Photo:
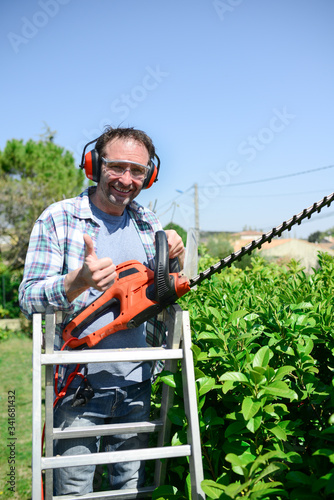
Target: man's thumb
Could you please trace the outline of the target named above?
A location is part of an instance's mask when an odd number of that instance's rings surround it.
[[[92,239],[88,234],[84,234],[83,237],[85,244],[85,257],[92,256],[96,258],[97,258],[94,248],[94,245]]]

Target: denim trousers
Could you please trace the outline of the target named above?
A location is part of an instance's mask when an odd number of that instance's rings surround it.
[[[73,394],[68,394],[58,405],[55,409],[54,418],[54,427],[60,428],[90,426],[105,424],[130,423],[149,420],[150,411],[151,381],[147,380],[141,383],[131,385],[121,388],[110,389],[96,394],[85,406],[72,408],[71,404]],[[73,455],[93,453],[100,451],[107,451],[128,450],[148,447],[148,435],[141,433],[136,434],[121,434],[113,436],[93,437],[55,440],[54,447],[54,455]],[[95,469],[94,465],[54,469],[54,495],[78,494],[82,495],[93,492],[93,484]],[[109,481],[112,489],[138,488],[144,485],[145,462],[140,460],[140,451],[137,456],[139,460],[122,463],[108,464]]]

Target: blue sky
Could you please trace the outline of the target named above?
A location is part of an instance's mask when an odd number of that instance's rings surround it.
[[[84,144],[98,136],[106,125],[132,126],[143,129],[152,137],[161,160],[160,181],[137,198],[142,204],[154,207],[164,225],[171,221],[187,229],[195,225],[194,184],[198,185],[200,229],[214,231],[239,231],[246,227],[266,231],[333,192],[334,167],[334,152],[333,148],[334,112],[334,2],[330,0],[67,0],[4,0],[0,7],[1,57],[2,69],[0,148],[13,138],[38,140],[46,125],[57,132],[55,142],[72,151],[78,164]],[[291,231],[291,236],[307,238],[312,232],[334,227],[334,205]],[[281,176],[288,176],[281,179],[264,181]]]

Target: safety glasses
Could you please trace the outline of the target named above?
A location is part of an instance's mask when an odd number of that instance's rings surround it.
[[[126,160],[111,160],[101,157],[102,161],[106,167],[106,172],[115,176],[120,177],[124,175],[126,171],[129,171],[132,178],[138,180],[143,180],[146,178],[149,168],[149,167],[144,165]],[[124,166],[127,165],[128,167]]]

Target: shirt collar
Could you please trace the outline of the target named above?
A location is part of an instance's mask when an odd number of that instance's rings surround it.
[[[90,206],[89,200],[89,196],[96,190],[96,186],[92,186],[85,189],[76,199],[75,207],[75,211],[74,215],[81,219],[93,219],[93,215]],[[142,219],[144,216],[145,211],[143,206],[142,206],[134,200],[128,205],[127,209],[131,210],[137,218]]]

